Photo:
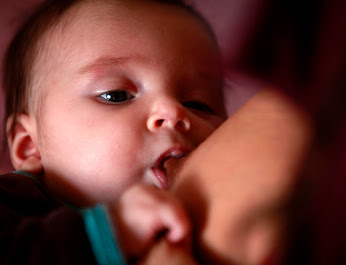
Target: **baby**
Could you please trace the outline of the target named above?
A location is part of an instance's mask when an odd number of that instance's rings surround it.
[[[12,241],[3,235],[0,240],[9,247],[1,257],[2,264],[20,260],[21,264],[35,260],[35,264],[45,264],[59,255],[62,264],[94,262],[93,257],[84,251],[90,246],[85,238],[87,234],[98,263],[107,264],[107,255],[111,255],[100,245],[108,235],[101,236],[102,224],[111,232],[114,226],[122,250],[129,261],[138,259],[153,240],[166,229],[170,242],[187,242],[189,225],[181,205],[168,193],[161,191],[168,188],[172,180],[167,178],[165,164],[169,159],[186,156],[210,135],[226,118],[222,92],[222,75],[219,51],[213,35],[205,21],[194,11],[177,0],[157,1],[84,0],[80,1],[50,1],[23,27],[8,50],[5,72],[7,134],[11,158],[14,168],[23,173],[1,176],[1,188],[10,200],[2,202],[2,230],[10,231],[16,240]],[[104,246],[117,248],[108,241]],[[77,208],[82,210],[74,211],[69,208]]]

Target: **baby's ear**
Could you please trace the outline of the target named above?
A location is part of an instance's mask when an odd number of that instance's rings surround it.
[[[8,139],[10,156],[14,167],[16,170],[25,171],[29,173],[37,173],[43,170],[40,152],[38,150],[36,141],[37,137],[36,125],[35,121],[26,114],[21,113],[16,117],[16,121],[13,121],[14,123],[13,130],[9,132]],[[7,132],[10,129],[12,122],[12,117],[7,122]]]

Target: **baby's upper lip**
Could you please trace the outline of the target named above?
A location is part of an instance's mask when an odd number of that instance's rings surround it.
[[[161,187],[159,188],[166,189],[168,186],[168,181],[166,173],[165,165],[166,161],[167,161],[172,158],[179,158],[184,157],[190,153],[190,149],[182,146],[177,146],[168,149],[160,155],[154,164],[152,168],[159,182]]]

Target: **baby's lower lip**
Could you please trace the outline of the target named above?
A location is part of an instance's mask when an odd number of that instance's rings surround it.
[[[155,181],[155,183],[160,189],[164,189],[164,190],[168,188],[168,185],[166,173],[164,169],[160,167],[156,167],[152,169],[157,181]]]

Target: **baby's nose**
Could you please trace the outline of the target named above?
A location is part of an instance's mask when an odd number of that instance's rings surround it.
[[[154,103],[153,110],[147,121],[147,126],[150,131],[155,132],[159,131],[160,129],[164,129],[177,130],[183,133],[187,133],[190,129],[191,125],[189,118],[186,114],[182,105],[174,100],[163,100],[159,102]]]

